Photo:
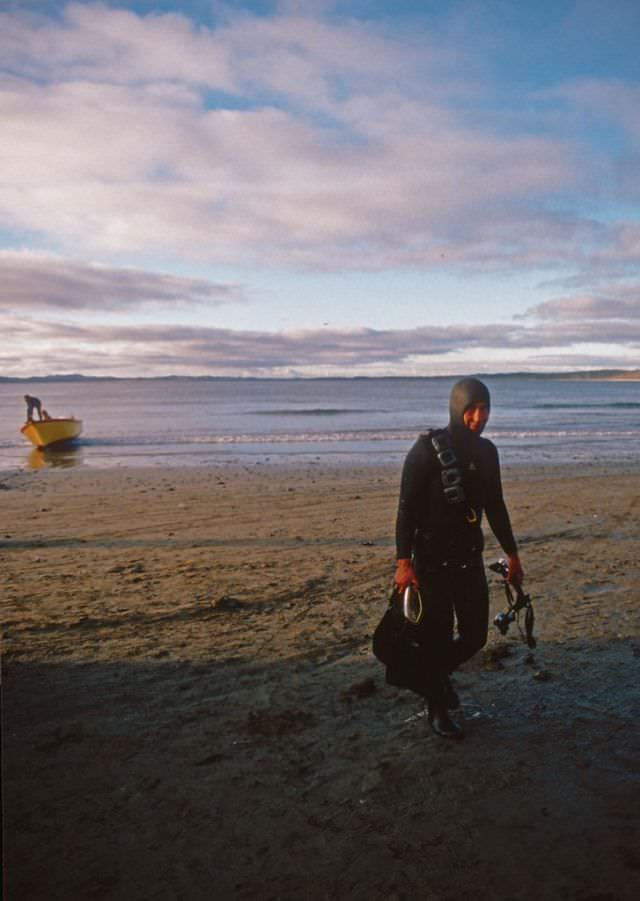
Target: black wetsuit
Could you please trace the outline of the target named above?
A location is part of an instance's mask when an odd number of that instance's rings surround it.
[[[517,550],[502,492],[498,452],[490,441],[460,428],[458,415],[453,411],[449,428],[420,436],[408,454],[403,468],[396,531],[397,558],[413,558],[425,610],[423,622],[412,630],[420,648],[419,663],[400,660],[387,670],[388,682],[413,689],[436,703],[442,699],[443,677],[483,647],[486,641],[488,625],[488,591],[482,556],[484,541],[481,526],[483,512],[505,553],[512,554]],[[430,437],[444,433],[445,441],[454,452],[462,481],[464,500],[458,503],[448,503],[443,490],[442,467]],[[454,614],[459,634],[453,639]]]

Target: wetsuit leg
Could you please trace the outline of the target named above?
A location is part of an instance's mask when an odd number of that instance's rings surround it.
[[[421,626],[421,644],[425,681],[424,695],[430,703],[442,703],[444,699],[444,677],[449,673],[449,664],[453,651],[454,601],[454,585],[447,570],[440,568],[434,569],[418,569],[418,578],[421,586],[424,608],[424,616]]]
[[[486,644],[488,629],[489,599],[486,577],[483,565],[479,564],[455,571],[452,581],[454,586],[453,605],[457,620],[458,634],[451,646],[450,671],[469,659]]]

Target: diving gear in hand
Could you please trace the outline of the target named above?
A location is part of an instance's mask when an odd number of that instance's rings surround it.
[[[510,624],[515,621],[519,624],[519,614],[524,609],[525,613],[524,620],[525,630],[524,634],[520,631],[524,640],[531,649],[536,648],[536,641],[533,635],[533,631],[535,618],[530,596],[524,593],[519,583],[508,583],[507,578],[509,570],[507,562],[502,559],[490,565],[489,569],[503,576],[505,593],[508,604],[508,610],[500,613],[494,618],[494,624],[503,636],[507,634]],[[512,590],[512,586],[515,591],[515,599]]]

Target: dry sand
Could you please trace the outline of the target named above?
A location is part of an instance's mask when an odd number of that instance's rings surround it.
[[[342,469],[313,465],[293,471],[269,465],[203,469],[55,469],[0,475],[0,578],[3,608],[3,764],[5,885],[7,901],[199,899],[446,901],[489,899],[621,901],[639,896],[638,639],[638,472],[514,470],[505,474],[505,487],[536,613],[537,648],[532,656],[513,626],[505,639],[492,628],[489,645],[457,674],[466,738],[457,744],[431,734],[417,697],[385,685],[383,668],[370,654],[370,635],[384,609],[393,571],[393,534],[398,478],[396,469]],[[504,608],[504,595],[495,581],[491,614]],[[486,560],[500,555],[489,534]]]

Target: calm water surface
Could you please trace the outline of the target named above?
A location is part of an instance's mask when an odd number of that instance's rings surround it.
[[[417,434],[426,428],[446,424],[449,392],[454,379],[205,380],[183,378],[167,380],[143,380],[0,383],[0,469],[48,465],[84,465],[103,467],[127,465],[212,465],[224,463],[288,463],[315,460],[337,463],[400,463]],[[537,463],[631,463],[637,461],[640,432],[640,383],[629,382],[535,379],[493,377],[484,379],[492,393],[492,415],[485,434],[499,446],[503,466]],[[36,394],[53,416],[74,415],[84,421],[84,433],[74,451],[40,453],[31,449],[18,432],[25,416],[24,393]]]

